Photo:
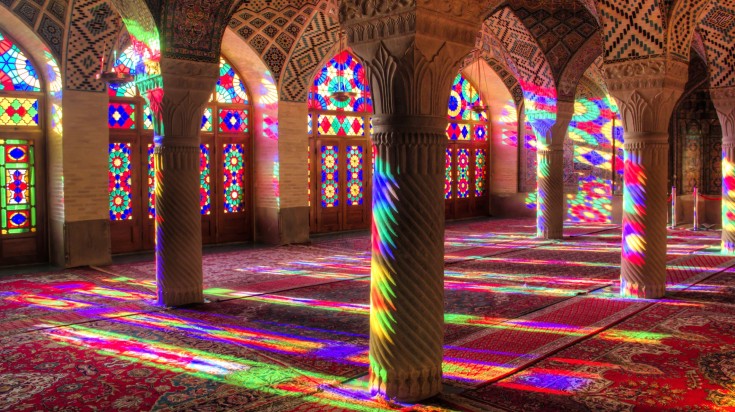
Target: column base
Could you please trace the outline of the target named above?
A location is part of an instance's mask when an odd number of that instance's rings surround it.
[[[537,233],[537,238],[541,239],[554,240],[559,240],[563,239],[563,229],[561,230],[557,230],[542,232]]]
[[[645,299],[658,299],[664,297],[666,292],[665,288],[666,284],[655,285],[636,283],[631,283],[621,278],[621,286],[620,293],[622,297]]]
[[[370,372],[370,382],[371,394],[380,396],[389,400],[394,400],[402,402],[417,402],[431,397],[441,393],[442,387],[442,369],[440,365],[412,371],[400,371],[383,369],[376,365],[372,366]]]
[[[173,290],[169,287],[166,288],[166,293],[160,293],[161,288],[158,288],[159,292],[158,297],[158,304],[170,307],[182,306],[186,305],[202,303],[204,302],[204,297],[201,289],[193,291],[180,290],[180,291]]]
[[[721,254],[727,256],[735,256],[735,242],[734,242],[727,240],[723,240],[721,244]]]

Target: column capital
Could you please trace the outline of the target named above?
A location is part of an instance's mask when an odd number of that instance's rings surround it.
[[[688,63],[666,58],[652,58],[650,59],[605,63],[603,69],[603,75],[607,82],[609,92],[618,102],[625,127],[627,133],[636,132],[655,133],[668,131],[669,121],[674,108],[683,91],[688,78]]]
[[[160,61],[160,74],[149,76],[137,82],[142,95],[147,99],[153,113],[155,134],[160,138],[175,138],[180,144],[196,146],[199,144],[198,138],[201,125],[201,114],[204,106],[212,94],[217,79],[219,75],[219,63],[200,62],[162,57]]]
[[[735,144],[735,87],[727,87],[723,88],[714,88],[710,90],[710,95],[718,115],[721,125],[723,133],[723,144],[727,143],[731,143]]]

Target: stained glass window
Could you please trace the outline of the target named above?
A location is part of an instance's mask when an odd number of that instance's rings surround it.
[[[466,78],[460,73],[455,77],[449,98],[447,115],[448,121],[446,133],[449,144],[447,155],[445,193],[445,199],[461,199],[484,196],[487,192],[487,169],[488,135],[487,112],[478,92]]]
[[[33,98],[9,97],[0,97],[0,125],[13,126],[39,126],[39,113],[38,100]]]
[[[457,194],[458,198],[467,198],[469,195],[470,178],[469,174],[470,164],[469,166],[470,158],[470,151],[466,148],[461,148],[457,150]]]
[[[202,118],[201,129],[202,132],[213,132],[212,113],[213,113],[212,108],[207,107],[209,108],[205,108]]]
[[[210,150],[208,144],[200,144],[200,209],[202,215],[209,215],[211,212],[211,196],[210,173]]]
[[[109,182],[108,186],[109,196],[109,203],[110,219],[113,221],[129,220],[133,218],[132,193],[131,158],[131,143],[109,143],[108,172]]]
[[[338,146],[321,146],[321,187],[322,207],[337,207],[339,204],[339,177],[338,172],[339,168],[338,163]]]
[[[483,149],[475,149],[475,193],[477,197],[485,196],[486,191],[486,187],[487,171],[486,167],[487,161],[487,150]]]
[[[155,169],[154,144],[148,144],[147,149],[147,180],[148,202],[148,215],[150,219],[155,218],[155,198],[156,182]]]
[[[244,211],[244,191],[245,165],[244,148],[242,144],[225,144],[223,152],[224,186],[224,213],[235,213]]]
[[[134,130],[135,128],[135,105],[126,103],[110,103],[108,111],[108,122],[109,128],[113,129]]]
[[[32,232],[36,232],[36,191],[35,168],[35,156],[33,142],[26,140],[6,140],[0,139],[0,192],[0,233],[4,235],[11,235]]]
[[[364,125],[364,119],[361,117],[338,115],[318,115],[318,134],[321,135],[348,136],[364,136],[365,132]]]
[[[309,108],[313,110],[329,110],[370,113],[373,109],[371,96],[364,67],[354,56],[347,51],[343,51],[330,60],[328,64],[318,72],[309,92]],[[335,97],[334,92],[345,92],[345,100],[341,101]]]
[[[22,91],[39,92],[41,83],[38,74],[35,68],[28,58],[22,53],[18,47],[0,33],[0,90],[7,91]]]
[[[346,163],[348,180],[347,183],[347,200],[349,205],[363,205],[363,146],[348,146]]]
[[[248,111],[239,109],[219,109],[219,132],[232,132],[236,133],[248,131]]]
[[[248,104],[248,97],[245,86],[230,64],[226,62],[223,58],[220,58],[220,75],[216,87],[217,102],[229,104]]]
[[[447,148],[445,155],[445,199],[452,199],[452,148]]]

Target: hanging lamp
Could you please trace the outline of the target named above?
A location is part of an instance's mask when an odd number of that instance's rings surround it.
[[[475,61],[477,62],[477,73],[479,88],[482,91],[484,84],[484,70],[480,61],[481,51],[476,49]],[[471,108],[471,110],[480,116],[482,116],[482,113],[486,112],[489,106],[481,104],[481,100],[479,90],[472,89],[477,93],[477,98]]]
[[[338,102],[343,103],[349,101],[358,94],[348,89],[346,79],[344,79],[344,64],[346,64],[346,58],[344,62],[338,62],[337,77],[338,75],[337,89],[329,95],[330,97]],[[337,58],[341,55],[346,52],[344,43],[343,32],[340,30],[339,37],[339,49],[340,51]]]
[[[117,86],[131,82],[134,80],[134,76],[132,74],[119,71],[114,67],[107,71],[104,71],[105,52],[101,58],[100,72],[95,75],[95,79],[103,81],[112,86]],[[113,65],[117,60],[117,51],[115,51]]]

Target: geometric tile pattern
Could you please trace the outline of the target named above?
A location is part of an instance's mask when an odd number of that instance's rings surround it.
[[[106,51],[112,50],[123,21],[117,12],[113,10],[108,3],[98,0],[74,0],[72,4],[72,13],[68,36],[64,71],[66,88],[73,90],[106,92],[106,86],[104,82],[94,79],[94,75],[99,71],[100,59]]]
[[[499,10],[488,19],[485,24],[495,35],[512,57],[520,82],[528,84],[546,90],[555,90],[555,84],[552,72],[544,54],[526,27],[510,8],[506,7]]]
[[[63,49],[65,30],[66,11],[68,6],[68,0],[0,0],[0,5],[8,9],[39,35],[41,39],[45,41],[49,49],[57,61],[61,61]]]
[[[548,0],[526,1],[513,0],[508,2],[510,7],[526,27],[544,53],[554,75],[556,82],[560,79],[566,65],[575,53],[585,42],[590,37],[597,34],[598,26],[597,22],[585,7],[580,7],[577,0]]]
[[[598,0],[598,10],[603,27],[603,31],[605,51],[605,61],[620,61],[628,59],[664,55],[665,29],[661,14],[661,10],[658,6],[659,0],[642,0],[638,1],[624,0]]]
[[[319,0],[245,0],[229,21],[229,27],[239,34],[263,60],[277,82],[280,78],[290,53],[320,2]],[[321,4],[321,8],[326,8],[326,4]]]
[[[672,10],[670,9],[662,10],[667,17],[668,27],[667,51],[672,55],[680,58],[684,60],[688,60],[692,42],[692,36],[704,10],[710,0],[680,0],[676,5],[676,9]],[[667,9],[672,5],[666,4]]]
[[[281,87],[280,99],[283,101],[306,102],[308,91],[317,70],[321,63],[330,53],[332,49],[338,41],[338,22],[330,15],[326,15],[321,12],[317,12],[294,48],[285,70]]]
[[[710,4],[705,12],[699,27],[699,31],[706,49],[710,75],[710,85],[714,88],[735,86],[735,1],[729,0]]]

